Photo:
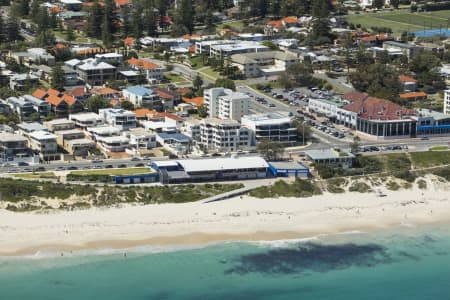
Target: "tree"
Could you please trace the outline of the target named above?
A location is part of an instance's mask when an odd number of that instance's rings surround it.
[[[208,115],[208,110],[206,105],[200,105],[202,106],[198,107],[198,116],[201,118],[206,118]]]
[[[270,160],[276,160],[283,154],[284,150],[283,145],[280,143],[268,140],[264,140],[259,142],[257,146],[257,150],[265,159]]]
[[[226,78],[218,78],[215,82],[215,87],[222,87],[230,89],[234,91],[236,90],[235,82],[233,80]]]
[[[360,145],[360,138],[357,136],[356,135],[353,139],[353,141],[351,145],[350,146],[351,151],[349,151],[353,154],[354,154],[358,153]]]
[[[193,86],[195,91],[199,91],[201,88],[203,84],[204,83],[202,78],[197,74],[198,75],[194,78],[193,82]]]
[[[87,100],[86,105],[87,109],[92,112],[98,113],[99,109],[106,108],[110,107],[110,104],[100,96],[96,95],[91,97]]]
[[[287,72],[283,72],[279,75],[278,80],[278,82],[283,88],[288,89],[292,88],[293,87],[293,83],[290,76],[289,76]]]
[[[43,47],[53,46],[54,45],[56,40],[55,37],[54,33],[49,29],[42,31],[37,35],[37,36],[35,40],[37,45]]]
[[[51,87],[58,90],[62,90],[64,88],[65,80],[64,72],[62,68],[61,64],[56,64],[52,69],[52,74]]]
[[[391,0],[390,3],[390,5],[396,9],[398,9],[400,1],[398,0]]]
[[[121,107],[122,108],[126,110],[130,110],[128,111],[134,110],[134,106],[130,101],[126,100],[124,101],[122,101],[120,105]]]
[[[176,14],[175,20],[176,24],[185,28],[186,28],[187,32],[187,33],[192,34],[192,33],[194,29],[194,17],[195,13],[194,9],[193,0],[180,0],[182,1],[178,1],[178,8]]]
[[[76,38],[73,28],[74,27],[70,24],[68,24],[67,27],[66,36],[66,40],[70,42],[74,41]]]
[[[303,121],[305,120],[299,120],[297,119],[293,121],[293,125],[296,127],[297,131],[297,138],[300,142],[301,140],[303,144],[310,138],[311,134],[311,128]]]
[[[384,5],[384,0],[373,0],[372,5],[373,8],[381,9]]]

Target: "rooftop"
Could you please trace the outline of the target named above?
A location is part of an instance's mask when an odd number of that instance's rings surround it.
[[[38,131],[34,131],[29,134],[30,138],[37,140],[56,140],[57,136],[54,134],[50,133],[47,131],[40,130]]]
[[[347,157],[353,158],[355,156],[351,153],[342,151],[339,152],[332,149],[322,149],[320,150],[309,150],[305,151],[305,154],[313,160],[330,159],[334,159],[338,158]],[[339,153],[344,153],[347,155],[342,155]]]
[[[27,140],[26,138],[20,135],[6,132],[0,132],[0,142],[26,142]]]
[[[18,128],[26,132],[41,131],[48,131],[46,130],[48,129],[39,123],[35,122],[31,122],[29,123],[21,123],[17,125]]]
[[[258,156],[248,157],[249,156],[243,157],[235,156],[237,157],[223,158],[195,159],[179,160],[178,162],[183,168],[187,173],[193,172],[216,171],[230,170],[243,169],[266,168],[268,167],[267,162],[262,158]]]
[[[242,117],[242,123],[253,122],[259,125],[263,125],[278,124],[281,122],[290,122],[292,121],[291,117],[275,112],[271,113],[266,113],[258,114],[246,115]]]
[[[154,93],[152,89],[147,88],[143,86],[131,86],[126,89],[127,92],[138,95],[139,96],[153,95]]]

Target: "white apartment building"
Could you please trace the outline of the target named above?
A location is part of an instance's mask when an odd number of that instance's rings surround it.
[[[57,152],[57,136],[47,131],[34,131],[29,133],[29,138],[30,148],[38,152],[41,159],[45,161],[54,160],[59,160],[60,156]]]
[[[339,108],[347,104],[343,102],[336,99],[337,100],[331,99],[318,99],[310,98],[308,102],[308,110],[311,112],[321,115],[323,115],[329,118],[336,118],[338,109]]]
[[[200,120],[192,118],[191,118],[184,121],[181,128],[181,132],[196,141],[200,141]]]
[[[297,128],[293,125],[293,121],[291,117],[278,113],[266,113],[262,114],[245,115],[241,121],[242,125],[248,128],[250,132],[250,137],[251,145],[254,146],[259,142],[264,140],[268,140],[281,143],[287,145],[293,145],[297,139]]]
[[[444,97],[444,114],[450,114],[450,90],[445,90]]]
[[[199,144],[204,146],[207,150],[215,150],[220,152],[225,151],[234,151],[240,149],[248,149],[250,146],[250,134],[248,129],[241,126],[239,122],[234,120],[226,120],[215,118],[209,118],[201,120],[200,124],[200,137]]]
[[[129,140],[130,145],[137,149],[151,149],[156,147],[157,145],[156,138],[156,134],[153,133],[144,129],[145,128],[134,128],[124,133],[124,137],[125,136],[130,139]]]
[[[122,92],[125,99],[129,101],[136,107],[143,107],[151,109],[160,110],[162,109],[162,104],[159,95],[151,89],[141,86],[131,86],[126,89]]]
[[[91,137],[94,140],[99,142],[108,137],[116,136],[120,136],[121,130],[116,127],[105,125],[107,126],[93,127],[89,127],[86,129],[87,135]]]
[[[136,118],[135,113],[121,109],[108,108],[99,110],[99,115],[106,123],[123,131],[131,129],[136,127]]]
[[[130,142],[128,138],[124,136],[112,136],[110,137],[104,138],[100,143],[99,141],[99,145],[102,150],[106,152],[125,152],[126,149],[131,147]]]
[[[124,58],[122,54],[114,53],[104,53],[102,54],[96,54],[95,57],[97,60],[108,63],[122,63]]]
[[[240,121],[243,116],[249,114],[249,103],[251,99],[249,96],[243,93],[235,92],[229,89],[221,88],[212,88],[204,91],[204,96],[205,104],[208,109],[209,117],[213,118],[230,119]]]

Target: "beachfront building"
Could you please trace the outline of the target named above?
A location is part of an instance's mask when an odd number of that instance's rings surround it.
[[[214,118],[230,119],[240,121],[243,116],[249,114],[249,107],[250,97],[246,94],[219,87],[220,88],[216,88],[208,89],[204,91],[204,98],[205,104],[208,110],[209,117]]]
[[[331,120],[333,120],[337,119],[338,113],[339,108],[345,105],[347,103],[336,98],[326,99],[313,98],[309,98],[308,105],[308,110],[313,113],[317,114],[319,116],[324,116]]]
[[[20,135],[12,133],[4,132],[0,132],[0,163],[15,163],[19,162],[34,163],[39,163],[39,157],[34,155],[31,150],[28,146],[28,140],[24,137]]]
[[[183,155],[187,154],[191,152],[191,147],[192,141],[190,137],[180,133],[158,133],[156,137],[156,141],[162,146],[171,152],[177,155]]]
[[[99,115],[104,121],[106,123],[123,131],[131,129],[136,127],[136,117],[134,113],[130,111],[128,111],[121,109],[108,108],[99,110]]]
[[[191,159],[167,161],[153,161],[151,165],[153,169],[157,170],[159,174],[161,183],[170,183],[193,182],[229,180],[239,180],[248,179],[267,178],[269,164],[262,158],[257,156],[245,157],[234,156],[232,157],[227,157],[203,159]]]
[[[417,136],[450,136],[450,115],[441,112],[435,111],[428,109],[417,109],[418,116],[415,118],[417,123],[417,128],[416,132]]]
[[[213,150],[221,152],[230,151],[235,151],[239,149],[247,149],[251,146],[250,141],[250,133],[248,128],[242,126],[238,121],[228,119],[208,118],[200,121],[200,133],[198,143],[208,150]]]
[[[56,140],[57,136],[47,131],[33,131],[28,134],[29,140],[30,148],[38,152],[40,157],[42,161],[59,160],[60,156],[57,152],[58,149]]]
[[[89,151],[94,151],[96,143],[90,139],[86,139],[84,131],[77,129],[71,129],[69,130],[64,130],[55,132],[57,139],[57,143],[70,154],[74,156],[80,156],[84,157],[88,155]]]
[[[99,142],[108,137],[117,136],[121,135],[121,131],[119,128],[111,126],[105,125],[104,126],[94,127],[90,127],[86,128],[86,132],[87,136],[91,137],[93,140]]]
[[[131,146],[127,137],[123,136],[109,136],[111,137],[106,137],[102,139],[102,140],[98,142],[100,149],[106,152],[125,152],[127,148],[131,148]]]
[[[133,128],[126,132],[124,132],[124,137],[125,135],[129,139],[130,145],[134,147],[136,149],[151,149],[157,147],[156,134],[153,133],[144,129],[145,128]]]
[[[269,113],[246,115],[241,120],[242,125],[249,129],[251,146],[256,146],[257,143],[264,140],[268,140],[281,143],[286,146],[293,145],[297,140],[297,128],[293,124],[293,118],[279,113],[273,113]]]
[[[351,168],[353,164],[354,157],[355,157],[352,153],[338,149],[321,149],[319,150],[309,150],[305,151],[306,158],[311,162],[317,165],[326,165],[336,167],[347,168]]]

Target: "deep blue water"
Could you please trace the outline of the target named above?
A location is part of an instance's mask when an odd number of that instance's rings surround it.
[[[347,299],[397,299],[450,299],[450,232],[447,225],[429,227],[407,228],[371,233],[347,234],[323,237],[307,241],[248,243],[241,242],[217,244],[201,248],[151,253],[139,251],[109,255],[82,255],[46,258],[0,258],[0,300],[28,299],[107,300],[124,299],[137,300],[168,299],[254,299],[273,300],[296,299]]]

